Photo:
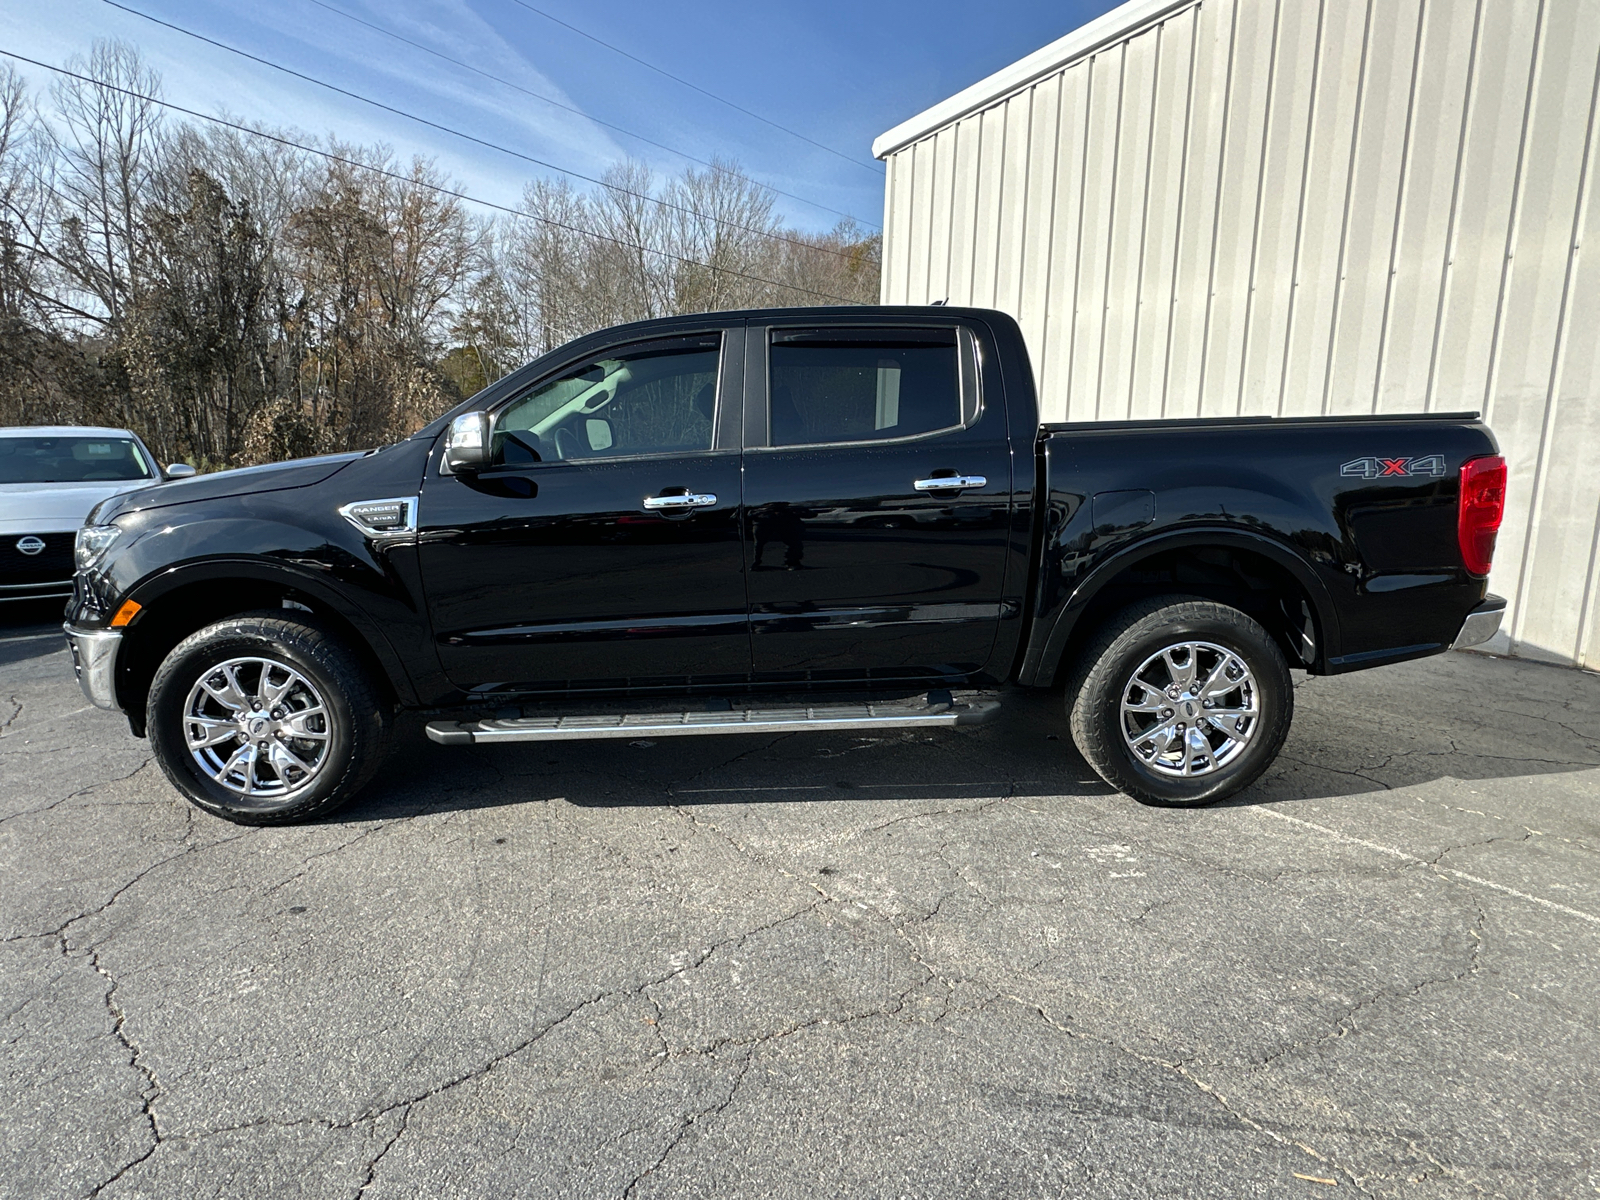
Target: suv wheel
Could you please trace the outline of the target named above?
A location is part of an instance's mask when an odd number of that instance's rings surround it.
[[[383,758],[390,717],[361,661],[332,634],[314,621],[262,612],[228,618],[190,635],[170,652],[155,675],[149,697],[149,735],[157,758],[170,781],[197,806],[233,822],[258,825],[288,823],[328,813],[347,802],[370,778]]]
[[[1292,721],[1293,691],[1287,663],[1275,641],[1260,624],[1238,609],[1196,598],[1168,595],[1128,607],[1109,620],[1083,655],[1067,686],[1067,703],[1074,742],[1096,772],[1115,788],[1149,805],[1195,806],[1220,800],[1251,784],[1277,757]]]

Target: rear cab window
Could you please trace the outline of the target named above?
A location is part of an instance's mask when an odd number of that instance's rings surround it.
[[[957,430],[976,419],[978,405],[970,335],[955,327],[888,328],[882,327],[771,329],[768,351],[768,446],[783,447],[901,440]]]

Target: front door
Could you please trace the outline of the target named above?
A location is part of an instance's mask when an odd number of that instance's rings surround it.
[[[754,671],[759,680],[821,683],[872,680],[955,680],[977,674],[991,658],[1002,613],[1012,484],[1006,417],[1001,398],[982,396],[976,340],[957,322],[808,327],[797,317],[794,324],[749,328],[745,500]]]
[[[606,349],[534,384],[494,413],[494,465],[468,477],[431,472],[422,491],[419,522],[421,568],[441,663],[453,684],[477,693],[605,690],[744,682],[750,668],[740,529],[740,458],[738,427],[743,333],[737,329],[655,339]]]

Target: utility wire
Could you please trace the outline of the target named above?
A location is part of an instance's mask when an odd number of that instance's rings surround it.
[[[793,130],[670,72],[611,43],[605,41],[523,0],[513,0],[521,7],[538,15],[661,75],[729,107],[875,174],[882,174],[881,169],[867,164],[854,157]]]
[[[251,136],[257,137],[363,171],[519,218],[540,223],[595,240],[613,244],[633,252],[651,254],[676,262],[852,306],[860,305],[857,300],[707,263],[659,249],[633,243],[491,201],[480,199],[462,191],[434,184],[321,149],[289,138],[201,112],[93,77],[0,48],[0,55],[173,111]]]
[[[854,257],[850,252],[818,246],[776,233],[693,210],[656,197],[595,178],[418,115],[347,89],[122,4],[117,0],[102,0],[108,5],[194,39],[376,108],[543,168],[578,179],[693,218],[708,217],[719,225],[807,250],[831,254],[848,260]]]
[[[706,160],[594,116],[581,109],[566,104],[402,35],[321,0],[308,0],[308,2],[385,36],[562,110],[576,115],[586,120],[720,173],[737,174],[717,162]],[[781,196],[852,221],[863,227],[876,230],[882,227],[845,212],[763,182],[764,187]]]

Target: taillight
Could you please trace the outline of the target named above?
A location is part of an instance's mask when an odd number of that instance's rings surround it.
[[[1500,455],[1490,455],[1469,460],[1461,466],[1458,506],[1458,538],[1461,554],[1467,570],[1474,575],[1486,576],[1491,568],[1497,532],[1503,519],[1507,474],[1505,461]]]

